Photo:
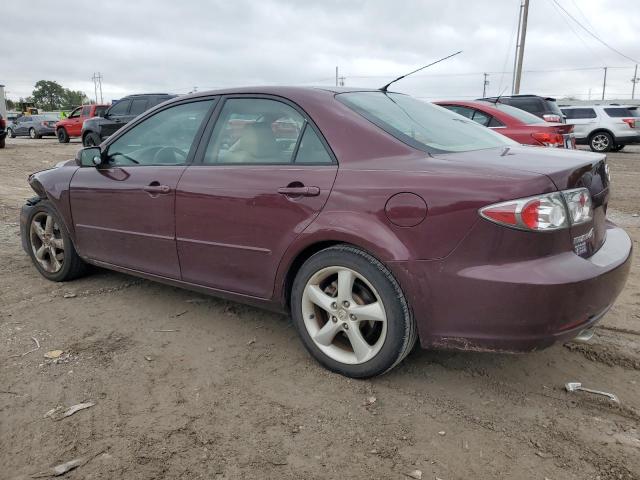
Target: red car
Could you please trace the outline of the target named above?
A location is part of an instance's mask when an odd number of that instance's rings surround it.
[[[102,116],[109,106],[109,105],[90,104],[81,106],[74,109],[68,117],[56,123],[56,135],[60,143],[68,143],[71,138],[80,137],[83,123],[86,119],[95,117]]]
[[[575,138],[573,132],[573,125],[548,122],[528,112],[506,104],[481,101],[442,101],[435,103],[464,116],[484,126],[492,129],[512,139],[521,144],[575,149]]]
[[[449,348],[479,351],[529,351],[589,333],[623,289],[629,272],[632,244],[628,235],[605,218],[609,195],[609,172],[605,154],[526,147],[445,109],[407,96],[390,92],[306,88],[264,87],[205,92],[174,98],[142,114],[98,146],[81,149],[75,159],[30,176],[29,182],[36,194],[21,211],[22,245],[44,278],[65,282],[83,274],[88,263],[173,285],[290,313],[305,347],[325,367],[352,377],[371,377],[393,368],[411,351],[417,336],[423,348]],[[280,122],[296,128],[273,128]]]

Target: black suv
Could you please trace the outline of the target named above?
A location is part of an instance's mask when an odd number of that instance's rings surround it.
[[[531,95],[516,95],[512,96],[507,96],[483,98],[477,100],[495,103],[497,102],[510,105],[533,114],[549,122],[555,122],[566,123],[565,118],[554,98]]]
[[[116,102],[105,112],[103,117],[95,117],[85,120],[82,127],[82,142],[84,146],[97,146],[106,138],[114,133],[136,117],[147,110],[165,101],[178,96],[170,94],[160,93],[158,94],[139,94],[127,96]]]

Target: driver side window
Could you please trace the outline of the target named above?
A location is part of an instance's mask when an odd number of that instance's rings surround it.
[[[125,133],[108,147],[108,166],[163,165],[181,165],[185,164],[195,136],[199,128],[215,100],[205,100],[174,106],[161,111],[146,119]]]
[[[70,114],[68,118],[76,118],[80,116],[81,107],[78,107]]]

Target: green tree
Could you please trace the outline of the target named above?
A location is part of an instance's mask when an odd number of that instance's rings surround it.
[[[85,93],[81,91],[75,91],[68,89],[64,89],[64,93],[63,98],[62,107],[69,109],[73,108],[80,105],[87,104],[89,100]]]
[[[11,110],[9,111],[15,110],[16,106],[15,102],[14,101],[7,98],[6,100],[6,104],[7,110]]]
[[[65,90],[61,85],[54,81],[41,80],[35,83],[35,88],[32,93],[33,100],[37,108],[41,108],[47,110],[56,110],[60,109],[63,103],[65,95]]]

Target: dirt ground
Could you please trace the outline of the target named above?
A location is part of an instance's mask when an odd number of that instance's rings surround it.
[[[410,478],[405,475],[420,469],[423,479],[639,479],[640,471],[640,147],[609,155],[614,191],[609,216],[627,229],[634,239],[635,259],[628,285],[589,345],[566,344],[528,355],[510,355],[415,351],[394,371],[374,380],[353,381],[323,370],[305,352],[288,317],[103,270],[71,283],[54,284],[41,278],[19,245],[18,211],[25,198],[33,195],[25,180],[28,174],[72,157],[80,144],[59,145],[56,140],[12,139],[0,155],[0,479],[30,478],[34,473],[82,456],[88,462],[65,475],[70,479],[189,479]],[[617,394],[621,406],[585,393],[566,393],[564,383],[572,381]],[[58,421],[44,414],[59,406],[66,408],[81,402],[95,402],[95,406]],[[57,361],[44,359],[45,352],[57,349],[65,351]]]

